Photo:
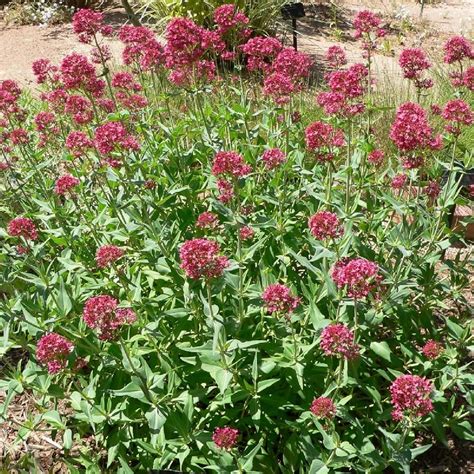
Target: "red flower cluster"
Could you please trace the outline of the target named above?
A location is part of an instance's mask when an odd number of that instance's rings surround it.
[[[390,388],[391,400],[394,407],[392,414],[393,419],[398,421],[402,420],[405,416],[413,418],[423,417],[433,410],[433,406],[430,397],[433,387],[432,383],[425,378],[414,375],[401,375],[392,384]]]
[[[219,427],[215,429],[213,434],[212,439],[215,444],[218,448],[229,450],[233,448],[237,443],[239,435],[239,430],[234,428],[228,427]]]
[[[344,133],[341,129],[336,129],[329,124],[319,121],[311,124],[305,129],[305,136],[306,144],[309,150],[315,153],[317,159],[321,161],[329,161],[333,159],[337,148],[339,148],[345,145]]]
[[[227,257],[219,255],[220,249],[219,244],[215,241],[203,238],[197,238],[185,242],[181,247],[179,253],[181,261],[181,267],[188,277],[193,279],[197,279],[201,278],[210,279],[219,277],[223,274],[224,270],[229,264]]]
[[[448,102],[445,106],[441,114],[444,119],[450,123],[445,126],[446,130],[456,136],[460,134],[463,126],[471,125],[474,121],[474,116],[468,104],[460,99],[455,99]]]
[[[217,183],[219,194],[219,199],[223,204],[227,203],[232,200],[235,194],[233,184],[230,182],[224,179],[219,179]]]
[[[56,180],[55,185],[54,192],[58,195],[64,195],[72,190],[76,186],[80,184],[80,180],[77,178],[69,174],[66,174],[61,176]]]
[[[349,360],[357,358],[359,354],[359,347],[354,340],[354,334],[348,327],[343,324],[332,324],[327,326],[326,326],[322,332],[320,345],[325,354],[329,356],[339,356]]]
[[[269,313],[275,313],[275,312],[287,315],[292,312],[299,306],[300,298],[292,295],[290,290],[287,286],[280,284],[270,284],[264,291],[262,295],[262,300],[264,301],[266,308]]]
[[[196,223],[196,227],[203,229],[207,229],[212,230],[216,228],[219,224],[219,220],[218,216],[214,213],[206,211],[206,212],[201,213],[198,217]]]
[[[74,348],[72,342],[56,333],[53,332],[42,336],[37,343],[36,352],[36,356],[39,362],[46,365],[50,374],[56,374],[65,368],[67,364],[67,359]]]
[[[216,8],[214,12],[214,21],[218,27],[218,32],[221,36],[228,32],[232,29],[241,29],[246,27],[244,26],[249,24],[249,19],[244,13],[240,12],[234,4],[225,4]]]
[[[369,153],[367,158],[369,163],[374,164],[372,165],[378,166],[382,164],[385,158],[385,154],[383,150],[377,149],[375,150],[374,150]]]
[[[427,120],[427,115],[424,109],[417,104],[409,102],[401,105],[396,112],[396,118],[391,128],[390,137],[397,147],[402,151],[413,151],[418,149],[422,149],[430,145],[433,132]]]
[[[466,59],[474,59],[474,51],[470,42],[468,39],[462,36],[455,36],[448,39],[444,45],[444,63],[451,64],[457,62],[461,62]]]
[[[98,127],[95,132],[95,146],[99,152],[107,157],[113,152],[120,152],[138,150],[140,146],[137,140],[133,135],[129,134],[122,123],[118,122],[108,122]]]
[[[262,37],[258,36],[250,39],[242,48],[243,53],[247,56],[247,69],[250,71],[255,71],[260,70],[267,73],[271,73],[271,64],[283,47],[282,43],[278,39],[271,37]]]
[[[97,77],[94,65],[84,56],[77,53],[72,53],[63,59],[60,66],[61,78],[65,88],[68,89],[79,89],[92,94],[93,96],[98,97],[102,96],[105,86],[105,82]]]
[[[333,401],[329,398],[325,397],[320,397],[314,399],[311,405],[310,410],[316,417],[330,420],[334,418],[336,414],[337,410],[336,406]]]
[[[129,25],[123,25],[119,33],[119,38],[125,45],[122,55],[123,60],[126,65],[132,65],[137,69],[147,71],[157,68],[165,63],[166,56],[164,48],[157,40],[153,31],[148,28],[141,26],[138,27]]]
[[[0,82],[0,113],[6,117],[16,114],[20,112],[20,108],[18,104],[18,100],[21,94],[21,90],[17,83],[11,80],[4,80]]]
[[[102,13],[94,11],[90,9],[80,9],[73,15],[73,27],[74,31],[78,36],[79,41],[83,43],[90,44],[99,32],[100,33],[105,36],[110,36],[112,33],[112,27],[109,25],[104,25],[104,17]]]
[[[340,46],[334,45],[330,46],[326,52],[325,57],[326,60],[332,68],[338,69],[344,65],[347,64],[347,60],[345,52]]]
[[[441,191],[441,187],[439,183],[435,180],[431,180],[427,185],[424,190],[424,192],[430,199],[435,200],[439,195]]]
[[[423,50],[419,48],[407,48],[402,51],[399,60],[399,64],[403,71],[404,77],[414,81],[415,86],[420,89],[432,87],[433,81],[429,79],[423,79],[424,71],[428,70],[431,66],[431,64],[428,60]]]
[[[425,343],[425,344],[422,349],[422,352],[425,357],[431,360],[433,360],[439,357],[443,350],[443,346],[439,343],[438,342],[431,339]]]
[[[118,304],[116,299],[107,295],[99,295],[88,299],[85,304],[83,312],[83,318],[85,322],[90,328],[98,331],[100,340],[112,340],[116,338],[119,328],[126,324],[131,324],[136,321],[136,314],[129,308],[117,308]]]
[[[317,101],[327,114],[339,114],[343,116],[350,117],[363,112],[365,108],[364,104],[358,100],[366,91],[366,79],[368,75],[368,70],[363,64],[353,64],[346,70],[340,70],[334,71],[326,75],[326,80],[331,92],[322,92],[318,94]]]
[[[42,58],[41,59],[35,60],[32,65],[32,70],[38,84],[42,84],[48,81],[55,82],[59,80],[58,68],[51,64],[50,60]]]
[[[215,154],[212,170],[212,174],[216,176],[225,175],[235,178],[242,177],[250,173],[252,169],[250,165],[245,164],[244,159],[240,154],[231,151],[229,152],[222,151]]]
[[[262,160],[265,164],[266,170],[271,170],[278,167],[285,162],[286,158],[285,154],[281,149],[277,148],[272,148],[274,149],[269,149],[264,151],[262,155]]]
[[[309,218],[308,223],[309,228],[311,233],[316,239],[321,240],[325,240],[330,238],[334,239],[339,237],[342,235],[343,231],[341,224],[336,214],[328,211],[319,211]]]
[[[407,174],[399,173],[392,178],[391,185],[392,189],[399,190],[403,188],[408,178]]]
[[[379,269],[377,264],[364,258],[358,258],[352,259],[344,258],[336,263],[332,273],[332,277],[338,288],[346,288],[349,297],[357,299],[363,298],[377,291],[382,277],[378,272]]]
[[[244,226],[239,229],[239,236],[240,240],[244,241],[248,240],[252,240],[255,234],[255,231],[249,226]]]
[[[358,38],[364,35],[368,35],[374,33],[378,36],[384,36],[385,32],[380,28],[381,20],[379,16],[372,12],[367,10],[363,10],[358,12],[354,19],[353,24],[355,30],[355,37]]]
[[[7,231],[10,236],[17,237],[22,237],[28,240],[36,240],[38,237],[37,229],[34,223],[31,219],[23,217],[17,217],[10,221],[7,227]]]
[[[66,139],[66,147],[72,152],[73,156],[77,158],[82,156],[86,154],[88,150],[93,149],[94,145],[92,141],[87,136],[84,132],[80,131],[73,131],[69,133]]]
[[[96,254],[96,263],[99,268],[104,268],[109,266],[121,258],[124,254],[123,249],[114,245],[103,245],[97,249]]]

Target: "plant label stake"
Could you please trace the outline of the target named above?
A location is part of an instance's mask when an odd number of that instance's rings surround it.
[[[299,2],[289,3],[283,6],[281,9],[282,16],[284,20],[292,19],[293,48],[297,51],[297,19],[305,16],[305,12],[303,3]]]

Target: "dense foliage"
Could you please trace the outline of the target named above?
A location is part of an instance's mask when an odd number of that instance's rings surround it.
[[[360,13],[353,24],[367,54],[367,63],[347,66],[344,51],[336,46],[328,50],[324,91],[315,91],[304,86],[312,65],[309,57],[285,47],[276,39],[254,36],[245,15],[226,4],[214,13],[214,27],[205,29],[182,17],[169,23],[164,46],[148,28],[123,26],[118,34],[124,45],[124,67],[113,69],[105,39],[114,33],[99,14],[81,9],[72,24],[81,42],[92,45],[91,59],[73,52],[57,66],[42,58],[32,65],[41,88],[41,100],[30,98],[12,81],[0,82],[2,280],[1,285],[2,356],[21,347],[27,356],[15,367],[3,370],[1,386],[8,393],[0,415],[8,418],[8,405],[25,389],[36,394],[38,411],[18,433],[24,437],[44,421],[56,429],[70,472],[141,472],[151,468],[172,468],[190,472],[328,473],[343,469],[356,472],[409,471],[410,461],[430,448],[429,432],[446,444],[448,433],[471,440],[468,347],[472,343],[465,290],[470,281],[466,259],[442,260],[452,240],[463,241],[449,229],[448,215],[454,203],[467,203],[473,191],[460,188],[462,171],[472,158],[464,137],[472,123],[472,45],[463,37],[452,38],[444,48],[452,85],[448,102],[430,105],[430,64],[421,50],[405,52],[400,63],[407,81],[413,81],[417,101],[391,106],[383,103],[370,60],[384,32],[380,18],[369,12]]]

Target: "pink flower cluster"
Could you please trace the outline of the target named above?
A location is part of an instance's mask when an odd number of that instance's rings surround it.
[[[329,420],[333,419],[336,415],[337,409],[335,404],[330,398],[326,397],[320,397],[314,399],[311,405],[310,410],[316,417]]]
[[[431,382],[425,378],[414,375],[401,375],[392,384],[390,388],[391,400],[394,407],[392,414],[393,420],[400,421],[405,417],[414,418],[423,417],[433,410],[433,405],[430,397],[433,387]]]
[[[90,9],[80,9],[73,15],[73,27],[74,31],[78,36],[80,42],[90,44],[99,32],[104,36],[110,36],[112,33],[112,27],[109,25],[104,25],[104,17],[102,13],[94,11]]]
[[[408,180],[408,176],[406,174],[400,173],[394,176],[391,181],[391,185],[392,189],[397,190],[398,190],[402,189],[405,185],[407,180]]]
[[[264,291],[262,295],[262,300],[264,301],[266,308],[269,313],[279,313],[287,315],[294,311],[299,306],[300,298],[292,295],[291,291],[287,286],[280,284],[270,284]]]
[[[431,339],[424,344],[424,345],[422,349],[422,352],[425,357],[431,360],[433,360],[439,357],[443,350],[443,346],[438,342]]]
[[[203,238],[187,240],[181,247],[179,251],[181,262],[180,268],[184,270],[187,276],[192,279],[197,279],[201,278],[210,279],[220,277],[223,273],[225,269],[229,264],[227,257],[219,255],[220,249],[219,244],[215,241]]]
[[[255,234],[255,231],[249,226],[244,226],[239,229],[239,239],[243,241],[252,240]]]
[[[222,151],[215,154],[212,169],[212,174],[215,176],[229,176],[233,178],[237,178],[242,177],[250,173],[252,170],[251,166],[245,163],[243,156],[233,151],[228,152]]]
[[[216,428],[213,434],[212,439],[216,446],[222,449],[229,450],[233,448],[237,443],[239,435],[239,430],[234,428],[229,427],[220,427]]]
[[[375,150],[374,150],[369,153],[367,158],[368,162],[376,166],[378,166],[382,164],[385,158],[385,154],[383,150],[377,149]]]
[[[474,50],[470,41],[466,38],[462,36],[455,36],[448,39],[444,45],[444,62],[448,64],[454,64],[457,66],[457,70],[450,73],[453,86],[458,87],[464,86],[470,90],[474,90],[474,67],[472,66],[464,70],[464,62],[474,59]]]
[[[52,332],[42,336],[37,343],[36,352],[37,360],[42,364],[46,365],[50,374],[56,374],[65,368],[67,364],[67,359],[72,351],[74,350],[74,346],[72,342],[56,333]]]
[[[432,200],[433,200],[437,199],[441,191],[441,187],[439,183],[435,180],[430,180],[424,190],[424,193]]]
[[[66,146],[72,153],[74,157],[78,158],[82,156],[88,152],[86,151],[93,149],[94,145],[92,139],[91,141],[84,132],[80,131],[73,131],[69,133],[66,139]]]
[[[116,262],[118,260],[124,255],[124,251],[120,247],[113,245],[103,245],[97,249],[96,254],[95,260],[96,260],[97,267],[101,268],[105,268]]]
[[[350,117],[362,113],[365,108],[364,104],[358,99],[365,93],[367,86],[368,69],[363,64],[352,64],[348,69],[334,71],[324,76],[331,92],[320,92],[317,97],[317,102],[324,110],[328,114],[338,114],[346,117]]]
[[[54,192],[58,195],[64,195],[68,193],[75,187],[80,184],[80,180],[77,178],[69,174],[66,174],[61,176],[57,179],[55,183]]]
[[[325,354],[329,356],[338,356],[350,360],[357,358],[359,354],[359,347],[354,340],[354,334],[345,324],[331,324],[326,326],[322,332],[320,345]]]
[[[325,240],[330,238],[334,239],[339,237],[342,235],[343,231],[341,224],[336,214],[328,211],[319,211],[310,217],[308,221],[308,225],[311,233],[316,239],[321,240]]]
[[[259,70],[267,73],[271,73],[271,66],[278,53],[283,49],[282,43],[277,39],[273,37],[264,37],[259,36],[249,39],[246,44],[242,46],[242,50],[247,58],[247,69],[250,71],[257,71]]]
[[[196,223],[196,227],[203,229],[213,230],[214,229],[219,225],[219,220],[218,216],[214,213],[206,211],[206,212],[201,213],[198,217]]]
[[[356,31],[354,37],[359,38],[365,35],[374,34],[379,37],[385,35],[385,31],[380,28],[381,20],[379,16],[372,12],[368,10],[363,10],[357,13],[353,21],[353,25]]]
[[[77,53],[72,53],[63,58],[60,66],[61,78],[65,88],[68,90],[74,89],[84,91],[91,94],[95,97],[102,97],[105,87],[105,82],[97,77],[96,71],[94,65],[84,56]]]
[[[363,298],[372,293],[376,293],[383,277],[378,273],[379,269],[377,264],[364,258],[353,258],[355,259],[344,258],[336,263],[332,273],[332,278],[338,288],[346,288],[348,297],[359,299]]]
[[[321,161],[331,161],[334,157],[337,149],[344,146],[345,144],[344,134],[342,130],[334,128],[329,124],[320,121],[316,121],[309,125],[305,130],[305,139],[307,148],[314,153],[317,159]]]
[[[444,119],[449,122],[445,127],[446,131],[456,136],[460,134],[463,126],[468,126],[474,124],[474,115],[467,103],[460,99],[455,99],[448,102],[445,106],[441,114]]]
[[[266,169],[269,170],[275,169],[285,162],[286,158],[285,154],[281,149],[277,148],[272,148],[274,149],[269,149],[264,151],[262,155],[262,160],[265,164]]]
[[[341,68],[343,65],[347,64],[347,60],[345,52],[340,46],[334,45],[330,46],[326,52],[325,57],[326,61],[329,63],[330,67],[337,69]]]
[[[130,324],[136,321],[136,314],[129,308],[118,308],[118,303],[116,299],[107,295],[99,295],[88,299],[85,304],[83,311],[83,318],[87,326],[98,331],[99,339],[104,340],[112,340],[116,338],[118,331],[123,325]]]
[[[28,240],[37,240],[38,236],[37,230],[35,224],[31,219],[24,217],[17,217],[10,221],[7,227],[7,231],[10,236],[15,237],[22,237]]]
[[[413,81],[415,85],[418,89],[426,89],[432,87],[433,83],[432,80],[423,78],[424,72],[430,68],[431,64],[428,60],[424,51],[419,48],[407,48],[402,51],[399,60],[399,64],[403,71],[404,77]]]
[[[126,65],[133,66],[135,69],[147,71],[157,68],[165,63],[166,56],[164,48],[156,38],[154,32],[147,27],[139,26],[123,25],[119,32],[119,38],[125,45],[122,55],[123,60]]]
[[[403,104],[397,109],[395,122],[392,125],[390,132],[390,138],[401,151],[407,152],[425,148],[431,144],[433,132],[427,120],[427,115],[425,110],[417,104],[409,102]]]
[[[95,146],[100,153],[108,158],[109,158],[112,152],[121,152],[121,153],[129,151],[138,150],[140,146],[137,140],[133,135],[129,134],[122,123],[118,122],[108,122],[98,127],[95,132]],[[108,163],[112,166],[119,166],[120,161]]]

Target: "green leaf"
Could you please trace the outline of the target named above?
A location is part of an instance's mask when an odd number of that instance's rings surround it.
[[[378,355],[389,362],[391,361],[391,350],[388,344],[384,341],[380,342],[375,342],[375,341],[370,344],[370,349]]]

